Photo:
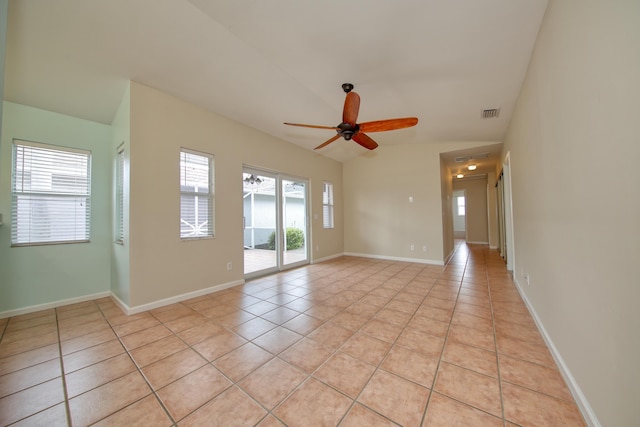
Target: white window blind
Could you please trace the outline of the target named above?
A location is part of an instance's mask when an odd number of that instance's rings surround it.
[[[323,186],[323,228],[334,228],[334,209],[333,188],[333,184],[324,181]]]
[[[115,193],[116,208],[115,211],[115,242],[121,244],[124,242],[124,146],[121,145],[116,152],[116,166],[115,164],[116,173],[115,186],[116,184]]]
[[[11,232],[12,246],[81,242],[88,242],[90,237],[90,195],[91,185],[90,178],[91,152],[89,151],[14,140],[13,149],[12,192],[12,227]]]
[[[193,238],[210,237],[214,236],[214,219],[213,200],[214,196],[213,167],[213,156],[207,154],[194,152],[186,149],[181,149],[180,158],[180,187],[181,191],[180,212],[180,237],[184,239]]]

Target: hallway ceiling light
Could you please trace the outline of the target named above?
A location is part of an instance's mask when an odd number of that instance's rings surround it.
[[[457,178],[460,179],[464,177],[464,175],[460,173],[461,174],[457,174]]]
[[[473,164],[468,166],[468,170],[472,171],[475,170],[476,170],[477,166],[478,165]]]

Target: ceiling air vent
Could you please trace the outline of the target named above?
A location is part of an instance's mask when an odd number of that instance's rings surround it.
[[[481,114],[481,118],[483,119],[496,118],[499,116],[500,109],[498,108],[496,109],[486,109],[482,110]]]

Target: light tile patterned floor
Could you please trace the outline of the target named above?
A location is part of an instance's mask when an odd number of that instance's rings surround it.
[[[0,320],[0,425],[201,426],[455,426],[585,426],[579,411],[499,256],[485,246],[461,244],[447,267],[349,257],[344,257],[251,281],[241,286],[132,316],[126,316],[107,298]]]

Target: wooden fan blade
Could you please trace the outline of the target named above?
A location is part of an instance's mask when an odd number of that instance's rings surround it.
[[[343,122],[355,126],[356,124],[359,111],[360,102],[360,98],[358,94],[352,91],[347,94],[344,105],[343,112]]]
[[[289,123],[285,122],[284,124],[287,125],[294,126],[311,128],[326,129],[338,130],[339,128],[334,126],[330,126],[314,125],[305,124]]]
[[[370,150],[372,150],[379,146],[378,145],[375,141],[365,134],[361,132],[356,133],[358,134],[353,135],[352,140],[356,141],[358,144]]]
[[[324,147],[336,140],[340,138],[341,136],[342,135],[338,134],[337,135],[331,138],[325,142],[318,146],[313,149],[316,150]]]
[[[418,122],[418,118],[414,117],[409,117],[407,118],[400,118],[367,122],[359,124],[360,131],[365,132],[375,132],[393,130],[405,128],[415,126]]]

